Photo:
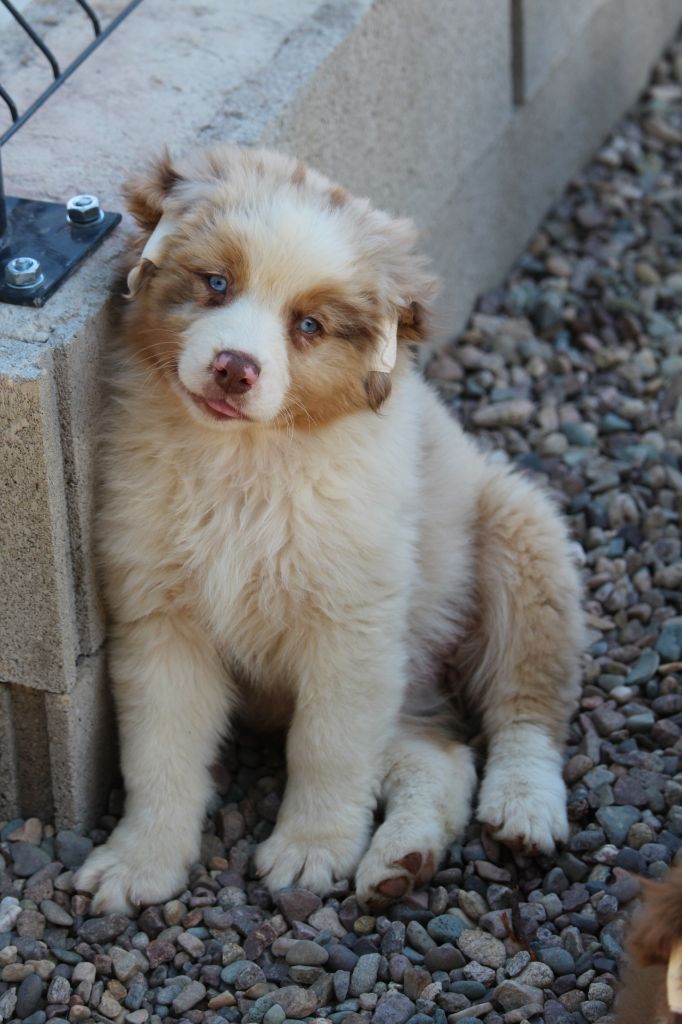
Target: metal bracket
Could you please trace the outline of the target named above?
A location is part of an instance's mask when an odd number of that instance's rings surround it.
[[[121,220],[121,214],[100,212],[95,196],[81,196],[74,200],[94,200],[97,213],[88,220],[74,223],[73,199],[68,207],[63,204],[11,197],[5,199],[7,222],[5,234],[0,237],[0,302],[35,307],[42,306],[79,264],[96,248]],[[29,266],[29,261],[35,261],[39,266]],[[92,210],[92,202],[87,211]]]

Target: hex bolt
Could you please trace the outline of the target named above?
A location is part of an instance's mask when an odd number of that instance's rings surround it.
[[[90,194],[79,194],[71,198],[67,204],[67,218],[71,223],[80,225],[91,224],[99,221],[104,217],[97,197]]]
[[[29,288],[34,287],[42,282],[43,278],[40,267],[39,261],[31,257],[15,257],[7,262],[5,269],[5,277],[7,282],[11,287],[20,288]]]

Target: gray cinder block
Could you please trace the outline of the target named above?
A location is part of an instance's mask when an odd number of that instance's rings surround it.
[[[93,822],[106,806],[108,790],[116,771],[116,730],[111,698],[107,684],[104,651],[79,662],[75,684],[69,692],[53,693],[14,684],[0,684],[0,817],[37,816],[46,821],[54,820],[60,828]]]
[[[0,679],[44,690],[67,691],[75,681],[76,640],[73,593],[61,447],[51,355],[50,350],[19,342],[0,344],[0,437],[2,441],[2,460],[0,468],[0,508],[3,512],[0,531]]]

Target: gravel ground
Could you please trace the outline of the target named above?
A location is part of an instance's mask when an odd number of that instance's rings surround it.
[[[89,898],[72,892],[72,870],[116,822],[121,794],[113,794],[110,814],[90,836],[55,831],[34,819],[0,824],[0,1020],[104,1021],[278,1024],[317,1016],[348,1024],[493,1024],[610,1022],[626,915],[639,889],[630,872],[658,878],[682,858],[681,771],[682,564],[679,525],[682,483],[682,48],[661,60],[648,93],[583,174],[572,182],[502,287],[482,296],[468,330],[428,368],[454,410],[490,447],[551,487],[570,520],[585,573],[591,635],[582,703],[571,729],[566,770],[572,835],[565,849],[547,860],[515,859],[472,824],[462,842],[453,844],[430,887],[377,918],[362,915],[346,882],[324,901],[302,890],[285,891],[274,902],[248,871],[252,848],[273,828],[283,787],[281,748],[244,740],[228,751],[204,840],[203,865],[194,866],[186,893],[162,906],[147,908],[138,918],[89,916]]]

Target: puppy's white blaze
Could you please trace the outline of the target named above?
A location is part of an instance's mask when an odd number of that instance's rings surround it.
[[[202,312],[184,332],[184,345],[178,366],[178,375],[183,385],[194,394],[202,395],[212,381],[211,366],[214,357],[221,351],[237,351],[253,359],[261,368],[260,376],[253,389],[241,398],[240,406],[251,419],[266,420],[275,417],[280,410],[289,384],[289,377],[286,340],[282,322],[277,315],[248,296],[242,296],[226,307]]]

